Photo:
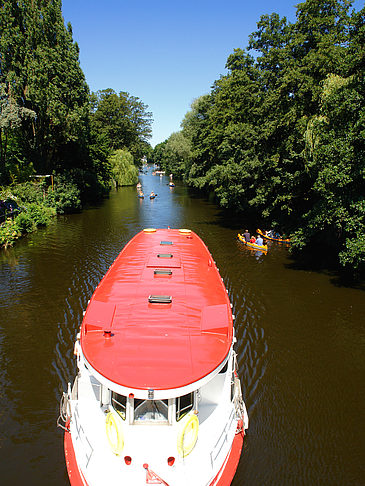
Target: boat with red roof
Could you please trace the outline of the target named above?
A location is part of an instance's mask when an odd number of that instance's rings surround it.
[[[242,395],[234,348],[235,338],[232,313],[227,291],[210,252],[196,233],[183,229],[149,229],[139,232],[124,248],[97,287],[87,307],[75,345],[78,372],[73,385],[62,396],[59,425],[64,428],[64,444],[67,469],[71,486],[104,486],[109,484],[187,486],[225,486],[231,484],[240,458],[248,417]]]

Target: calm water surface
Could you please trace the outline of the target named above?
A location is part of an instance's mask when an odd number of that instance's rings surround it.
[[[237,229],[243,230],[244,222],[231,221],[214,205],[203,199],[192,197],[184,187],[169,188],[166,178],[148,174],[141,177],[145,194],[153,190],[159,195],[155,200],[139,200],[133,187],[113,192],[102,205],[86,210],[81,214],[61,217],[49,227],[34,234],[0,256],[0,485],[43,485],[68,486],[68,481],[63,452],[63,434],[56,426],[60,395],[76,372],[73,345],[87,302],[96,286],[125,244],[137,232],[146,227],[185,227],[196,231],[209,247],[227,287],[236,317],[237,347],[243,391],[250,418],[250,426],[233,486],[277,486],[290,485],[357,486],[365,484],[365,386],[365,334],[364,327],[365,295],[362,290],[337,286],[328,275],[293,269],[286,247],[273,243],[266,255],[260,255],[242,246],[236,239]]]

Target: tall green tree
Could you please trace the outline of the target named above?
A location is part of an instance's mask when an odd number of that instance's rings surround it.
[[[94,130],[106,137],[111,148],[114,150],[126,148],[133,154],[136,160],[142,158],[145,147],[145,144],[151,136],[152,113],[147,111],[147,106],[139,98],[132,96],[126,92],[120,92],[118,95],[113,89],[107,89],[99,91],[95,94],[96,98],[92,120]]]
[[[215,82],[210,94],[198,102],[186,116],[182,124],[184,133],[191,142],[191,160],[187,165],[186,179],[194,186],[214,190],[221,205],[254,211],[257,219],[292,233],[294,246],[299,249],[319,245],[337,255],[343,265],[358,269],[364,262],[364,198],[362,189],[364,182],[364,37],[364,10],[350,14],[351,1],[346,0],[307,0],[297,5],[296,22],[291,23],[275,14],[261,16],[257,29],[249,38],[248,50],[237,49],[227,58],[228,73]]]
[[[38,0],[26,1],[5,0],[0,11],[0,23],[1,33],[0,44],[1,62],[0,81],[6,88],[8,96],[19,106],[34,111],[36,115],[33,119],[24,120],[21,137],[19,139],[24,156],[32,163],[37,171],[44,172],[55,170],[65,170],[77,163],[87,164],[87,152],[86,148],[88,128],[89,97],[88,88],[78,60],[78,46],[73,42],[71,26],[65,27],[61,9],[61,0]]]

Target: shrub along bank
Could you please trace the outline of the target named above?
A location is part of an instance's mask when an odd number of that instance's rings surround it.
[[[75,184],[60,179],[56,179],[54,186],[49,185],[44,182],[38,183],[25,183],[11,186],[4,188],[0,188],[0,200],[8,202],[6,210],[1,214],[2,218],[0,226],[0,247],[5,248],[14,244],[17,239],[26,234],[34,231],[39,227],[48,225],[56,215],[65,213],[74,212],[81,209],[80,191]]]

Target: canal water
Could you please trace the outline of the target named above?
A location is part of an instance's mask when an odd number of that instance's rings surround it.
[[[146,227],[162,227],[189,228],[197,232],[209,247],[227,287],[235,316],[240,373],[250,424],[239,466],[232,486],[259,486],[357,486],[365,484],[365,386],[365,333],[364,329],[365,293],[361,288],[347,288],[329,275],[298,268],[293,263],[286,247],[272,242],[266,255],[251,251],[236,240],[237,230],[243,230],[246,223],[229,217],[212,203],[189,192],[184,186],[169,187],[167,177],[153,176],[151,170],[140,177],[146,195],[152,190],[158,195],[154,200],[137,198],[135,188],[125,188],[112,192],[106,201],[79,214],[60,217],[50,226],[17,243],[14,248],[0,253],[0,485],[37,485],[68,486],[68,481],[63,452],[63,433],[56,426],[60,396],[76,373],[73,345],[87,302],[96,286],[125,244],[135,233]]]

